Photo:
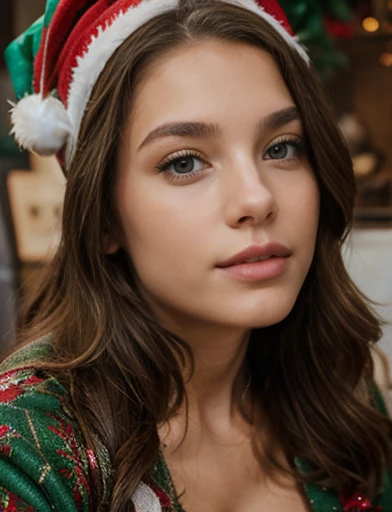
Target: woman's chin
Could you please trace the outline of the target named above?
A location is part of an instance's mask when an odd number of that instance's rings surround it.
[[[229,327],[243,329],[253,329],[266,327],[277,324],[286,318],[292,310],[294,303],[289,304],[281,304],[277,307],[271,307],[271,305],[257,309],[249,308],[239,308],[235,311],[227,312],[227,315],[219,315],[215,323],[228,326]]]

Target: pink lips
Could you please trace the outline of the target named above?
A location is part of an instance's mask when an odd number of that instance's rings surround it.
[[[244,250],[216,266],[232,276],[249,281],[258,281],[277,277],[284,273],[287,266],[288,258],[291,254],[291,250],[280,244],[271,242],[261,246],[253,245]],[[248,263],[245,261],[260,257],[267,257],[270,259]]]

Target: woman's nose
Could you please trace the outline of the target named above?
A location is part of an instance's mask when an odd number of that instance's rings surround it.
[[[236,164],[227,175],[227,182],[224,187],[226,191],[225,196],[226,222],[232,227],[238,227],[246,223],[253,225],[260,225],[271,222],[276,216],[278,211],[278,205],[272,185],[273,184],[263,170],[261,165],[259,169],[254,162],[250,163]]]

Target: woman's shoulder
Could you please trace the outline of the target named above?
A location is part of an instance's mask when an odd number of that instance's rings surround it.
[[[27,344],[13,350],[10,355],[5,358],[0,364],[0,374],[4,373],[13,369],[32,367],[36,366],[39,363],[49,357],[52,351],[52,340],[51,335],[47,335]]]
[[[12,354],[2,361],[0,365],[0,405],[1,411],[9,409],[15,411],[19,409],[23,409],[27,415],[30,409],[34,412],[45,410],[49,411],[62,410],[64,406],[67,393],[65,389],[55,377],[48,374],[40,367],[42,362],[47,359],[51,351],[50,338],[41,338],[41,339],[15,350]]]
[[[68,390],[53,376],[40,369],[39,364],[51,355],[51,341],[49,337],[18,349],[0,364],[0,511],[19,512],[51,512],[55,511],[80,512],[91,510],[108,510],[112,486],[112,468],[108,451],[105,446],[97,441],[95,452],[87,447],[70,404]],[[149,476],[139,483],[132,500],[136,511],[160,512],[173,509],[169,496],[170,476],[161,454]],[[99,507],[95,502],[95,491],[99,487]]]
[[[42,339],[16,351],[0,364],[0,510],[27,511],[39,510],[43,512],[57,510],[77,511],[91,510],[91,502],[100,465],[94,453],[87,448],[69,402],[67,391],[56,378],[44,372],[37,363],[44,359],[51,349],[49,339]],[[106,456],[105,467],[108,472],[108,461]]]

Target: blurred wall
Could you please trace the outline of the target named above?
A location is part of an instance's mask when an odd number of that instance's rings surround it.
[[[392,369],[392,229],[354,229],[348,242],[345,247],[344,254],[346,265],[349,272],[354,281],[363,293],[378,303],[375,307],[380,316],[388,323],[383,328],[383,335],[380,341],[380,346],[387,354],[391,363]]]
[[[332,97],[335,108],[339,116],[348,112],[355,112],[360,116],[371,135],[371,141],[374,148],[382,151],[385,157],[384,167],[392,173],[392,146],[391,142],[392,132],[392,67],[385,67],[380,64],[380,57],[383,52],[392,51],[392,39],[382,35],[371,37],[350,39],[341,41],[339,46],[348,59],[347,68],[339,70],[327,85],[329,92]]]
[[[8,172],[12,169],[25,169],[28,165],[27,155],[23,153],[10,155],[11,138],[7,136],[10,130],[9,119],[9,106],[6,99],[15,100],[15,95],[5,65],[3,54],[5,48],[14,38],[25,30],[38,18],[43,14],[46,0],[1,0],[0,35],[0,354],[5,351],[8,344],[13,339],[13,326],[16,308],[17,264],[10,211],[7,194],[6,180]]]
[[[8,235],[8,231],[2,209],[0,211],[0,355],[4,346],[11,341],[13,329],[15,290],[15,277],[14,266],[12,260],[12,249],[9,242]]]
[[[13,28],[14,34],[19,34],[26,30],[32,23],[34,21],[40,17],[44,12],[46,0],[12,0],[13,14],[14,12]]]

